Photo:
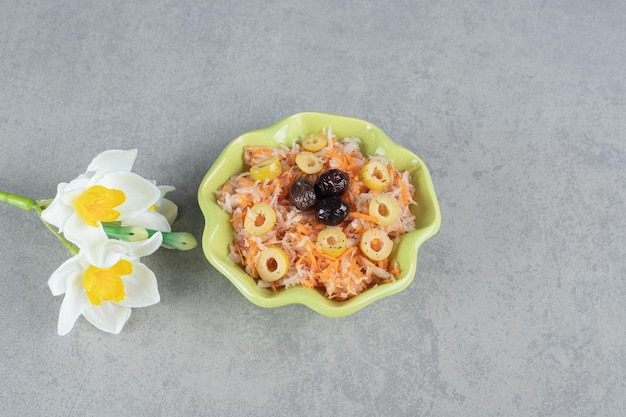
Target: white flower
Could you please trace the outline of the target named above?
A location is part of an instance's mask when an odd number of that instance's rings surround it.
[[[114,245],[101,245],[96,264],[92,263],[82,252],[66,261],[53,273],[48,282],[49,287],[54,295],[65,294],[60,310],[58,322],[58,335],[65,335],[72,329],[76,320],[81,314],[98,329],[111,333],[119,333],[130,316],[132,308],[144,307],[158,303],[160,299],[156,278],[153,272],[139,261],[140,257],[150,255],[158,249],[162,242],[162,233],[156,233],[149,239],[137,242],[118,242]]]
[[[158,187],[153,183],[131,172],[138,150],[123,151],[110,149],[95,157],[88,167],[86,172],[68,183],[59,183],[54,200],[41,214],[43,220],[57,227],[67,239],[78,246],[93,263],[97,253],[102,251],[100,245],[105,244],[108,238],[102,227],[102,222],[111,222],[118,221],[125,225],[137,225],[158,231],[169,232],[171,228],[167,218],[156,210],[163,201],[164,190],[169,191],[170,187]]]

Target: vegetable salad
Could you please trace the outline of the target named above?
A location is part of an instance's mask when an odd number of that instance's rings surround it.
[[[414,202],[414,187],[411,182],[410,171],[399,171],[390,159],[379,156],[366,156],[360,151],[360,138],[344,138],[340,141],[330,129],[294,140],[291,147],[245,147],[243,157],[248,169],[231,177],[217,193],[218,205],[230,215],[234,238],[230,245],[230,258],[245,269],[246,273],[257,281],[259,286],[275,290],[296,286],[319,288],[329,299],[346,300],[380,283],[392,281],[400,274],[399,265],[389,258],[400,235],[415,230],[415,218],[409,208]]]

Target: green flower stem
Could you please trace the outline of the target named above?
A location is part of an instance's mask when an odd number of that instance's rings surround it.
[[[49,224],[42,219],[41,212],[53,201],[49,199],[38,201],[28,197],[9,193],[0,190],[0,202],[5,202],[15,207],[28,211],[35,210],[40,220],[64,245],[72,256],[78,254],[79,250],[77,247],[66,239]]]
[[[144,240],[149,237],[148,231],[144,228],[139,226],[128,226],[124,227],[120,226],[114,226],[109,223],[103,223],[102,225],[105,232],[109,238],[117,239],[131,242]]]
[[[34,209],[37,203],[36,201],[28,197],[12,194],[2,191],[0,191],[0,202],[5,202],[15,207],[28,211],[30,211]]]
[[[79,251],[78,247],[70,242],[62,235],[51,225],[42,219],[41,212],[53,201],[51,200],[42,200],[37,202],[34,208],[35,209],[40,220],[59,240],[67,249],[69,253],[73,256],[78,255]]]
[[[163,247],[171,249],[176,249],[184,251],[193,249],[197,246],[197,242],[194,237],[190,233],[184,232],[161,232],[163,237]],[[148,229],[149,236],[152,236],[156,231]]]
[[[150,238],[158,231],[137,226],[121,226],[119,222],[108,222],[102,224],[104,230],[109,238],[132,242],[138,241]],[[160,232],[163,238],[162,242],[162,246],[169,249],[188,250],[195,248],[198,245],[195,239],[190,233],[184,232]]]

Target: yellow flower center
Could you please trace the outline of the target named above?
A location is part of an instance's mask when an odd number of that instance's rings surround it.
[[[103,186],[97,185],[91,187],[81,194],[76,200],[74,204],[77,212],[81,217],[85,223],[93,227],[98,226],[98,221],[105,222],[109,222],[117,220],[121,214],[113,208],[122,204],[126,199],[124,192],[116,189],[110,189]]]
[[[121,260],[110,268],[101,268],[90,265],[84,273],[83,282],[89,301],[94,305],[101,305],[103,301],[111,301],[118,302],[123,300],[125,296],[125,288],[121,276],[132,274],[132,266],[130,262],[126,260]]]

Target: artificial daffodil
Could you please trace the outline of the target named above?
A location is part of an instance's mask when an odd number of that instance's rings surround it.
[[[178,206],[163,196],[175,188],[170,186],[159,186],[131,172],[137,154],[136,150],[125,151],[113,150],[100,153],[88,166],[87,171],[68,183],[59,183],[54,200],[38,200],[0,190],[0,202],[28,211],[35,211],[44,223],[74,256],[62,264],[50,277],[48,283],[53,295],[65,294],[59,314],[58,331],[61,335],[67,334],[73,327],[78,317],[82,315],[96,327],[109,333],[119,333],[130,316],[131,308],[149,306],[160,301],[155,274],[139,261],[141,257],[152,254],[161,246],[172,249],[189,250],[197,246],[195,238],[187,232],[171,232],[171,225],[178,215]]]
[[[97,155],[88,166],[87,171],[68,183],[60,183],[57,188],[57,194],[50,205],[42,211],[41,216],[43,220],[57,228],[71,242],[77,245],[88,259],[93,262],[102,250],[100,246],[107,243],[108,237],[103,227],[103,223],[118,223],[124,225],[137,225],[156,231],[169,232],[171,228],[168,219],[158,211],[158,207],[171,207],[162,196],[174,187],[159,187],[131,171],[137,154],[137,150],[124,151],[120,150],[110,150]],[[109,244],[114,245],[119,242],[115,241]]]
[[[53,295],[65,294],[60,310],[58,321],[58,335],[65,335],[72,329],[78,317],[82,315],[98,329],[115,334],[119,333],[131,315],[131,308],[144,307],[158,303],[160,299],[156,278],[153,272],[140,262],[140,257],[150,255],[158,249],[162,242],[162,235],[158,232],[148,239],[135,242],[120,242],[115,245],[101,245],[95,265],[82,252],[66,261],[53,273],[48,282],[49,287]]]

